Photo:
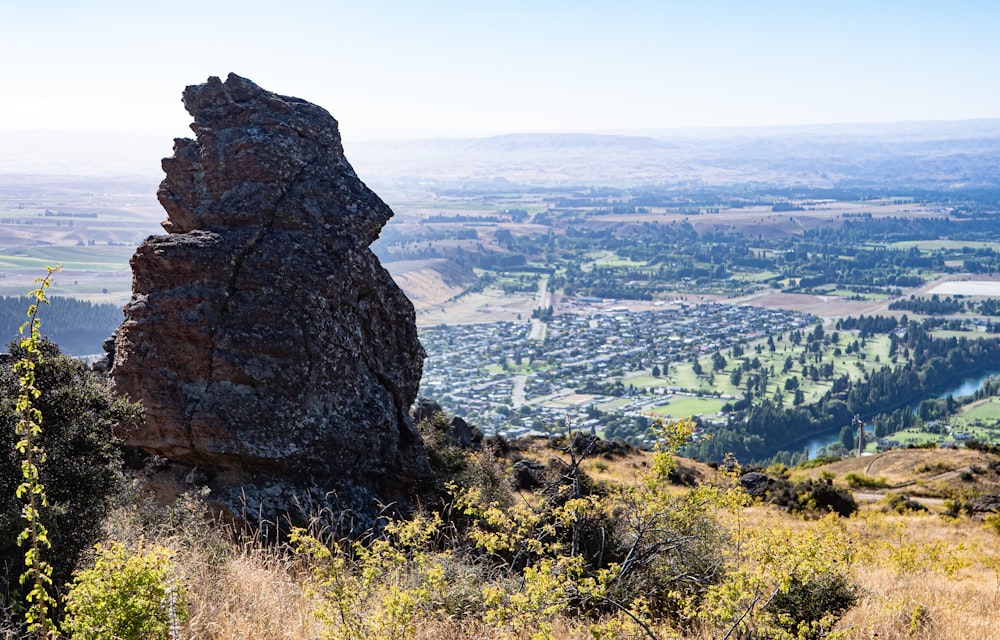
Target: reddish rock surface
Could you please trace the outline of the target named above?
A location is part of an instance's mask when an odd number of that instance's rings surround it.
[[[424,448],[407,413],[417,394],[424,354],[417,337],[413,307],[368,248],[393,212],[359,179],[344,156],[336,121],[323,109],[300,99],[273,94],[232,73],[224,83],[215,77],[183,91],[183,104],[194,119],[195,139],[176,139],[173,157],[162,161],[166,175],[157,194],[169,217],[163,224],[169,235],[149,237],[132,258],[133,295],[117,334],[111,378],[117,390],[144,404],[145,426],[130,436],[129,444],[169,460],[174,471],[202,480],[211,490],[210,498],[236,512],[272,519],[295,509],[296,499],[373,515],[381,502],[405,502],[409,491],[430,473]]]

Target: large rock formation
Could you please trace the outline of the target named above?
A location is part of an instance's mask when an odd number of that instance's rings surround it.
[[[430,472],[422,443],[407,412],[417,393],[424,355],[417,337],[413,307],[368,248],[393,212],[361,182],[344,156],[336,121],[324,109],[297,98],[275,95],[232,73],[224,83],[217,78],[185,89],[182,102],[193,117],[196,139],[175,139],[174,156],[162,161],[166,175],[157,194],[169,217],[163,224],[169,235],[149,237],[132,258],[133,296],[117,334],[111,379],[117,390],[144,404],[145,427],[129,436],[129,444],[170,460],[175,471],[210,487],[212,497],[235,511],[271,519],[294,510],[297,500],[349,508],[359,513],[374,513],[380,502],[405,501],[408,491]]]

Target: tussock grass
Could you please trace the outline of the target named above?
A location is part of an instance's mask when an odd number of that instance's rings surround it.
[[[311,604],[302,591],[300,572],[291,560],[275,550],[256,548],[234,548],[222,562],[208,562],[196,552],[181,556],[181,568],[183,579],[192,594],[192,615],[187,624],[187,637],[211,640],[225,640],[235,638],[257,638],[267,640],[290,640],[318,636],[319,626],[311,615]]]

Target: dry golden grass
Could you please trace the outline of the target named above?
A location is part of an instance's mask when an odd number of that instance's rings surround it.
[[[303,593],[301,572],[297,572],[288,558],[273,550],[248,548],[241,550],[234,549],[230,556],[215,562],[208,562],[197,553],[179,554],[182,576],[191,593],[192,615],[187,624],[187,637],[211,640],[226,640],[236,638],[252,638],[266,640],[292,640],[319,636],[319,626],[311,614],[312,604]]]
[[[984,527],[981,522],[968,519],[952,519],[930,514],[902,516],[868,512],[849,521],[859,552],[859,561],[855,569],[855,579],[863,590],[862,600],[841,619],[841,628],[849,630],[848,638],[890,640],[909,638],[924,638],[937,640],[984,639],[996,637],[996,624],[1000,615],[1000,556],[997,535]]]
[[[643,474],[647,473],[652,454],[647,451],[636,449],[624,455],[600,454],[586,456],[579,466],[589,476],[598,481],[629,486],[639,483]],[[528,441],[518,451],[519,455],[537,460],[543,464],[554,458],[569,464],[570,456],[562,450],[549,446],[547,439],[540,438]],[[705,463],[684,458],[678,458],[678,471],[698,481],[704,481],[717,476],[717,471]]]
[[[949,578],[916,574],[902,575],[889,568],[872,568],[858,573],[858,583],[866,592],[860,603],[841,620],[841,627],[849,630],[848,638],[859,639],[899,640],[917,638],[940,640],[985,640],[995,637],[1000,601],[996,577],[981,581],[979,571],[971,575]]]

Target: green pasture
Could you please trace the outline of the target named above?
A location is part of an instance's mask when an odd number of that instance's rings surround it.
[[[530,272],[507,272],[502,274],[498,274],[494,282],[494,286],[500,288],[504,285],[519,287],[523,285],[529,285],[536,287],[541,275]],[[535,265],[538,266],[546,266],[544,265]]]
[[[859,295],[862,300],[876,301],[889,299],[891,297],[889,294],[878,292],[872,292],[858,291],[848,288],[822,288],[824,289],[816,289],[824,295],[845,298],[852,298]]]
[[[67,274],[56,274],[56,280],[46,293],[50,296],[71,297],[96,303],[105,303],[122,304],[131,298],[131,272],[116,273],[106,272],[109,278],[96,281],[77,281],[69,280]],[[26,295],[35,285],[27,283],[5,285],[0,278],[0,296],[18,297]]]
[[[963,407],[958,417],[968,422],[975,421],[1000,421],[1000,398],[994,397],[970,404]]]
[[[136,248],[132,247],[81,246],[46,246],[19,248],[8,253],[0,253],[0,269],[16,271],[38,271],[40,276],[45,274],[45,266],[61,265],[66,270],[88,271],[95,272],[129,270],[129,261]]]
[[[409,214],[413,215],[416,210],[421,212],[417,214],[420,218],[444,214],[448,212],[478,212],[485,216],[496,214],[497,206],[493,204],[487,205],[480,201],[469,199],[455,199],[433,198],[429,199],[413,198],[408,198],[406,205],[399,208],[405,208]],[[525,209],[525,207],[513,205],[509,208],[516,208]]]

